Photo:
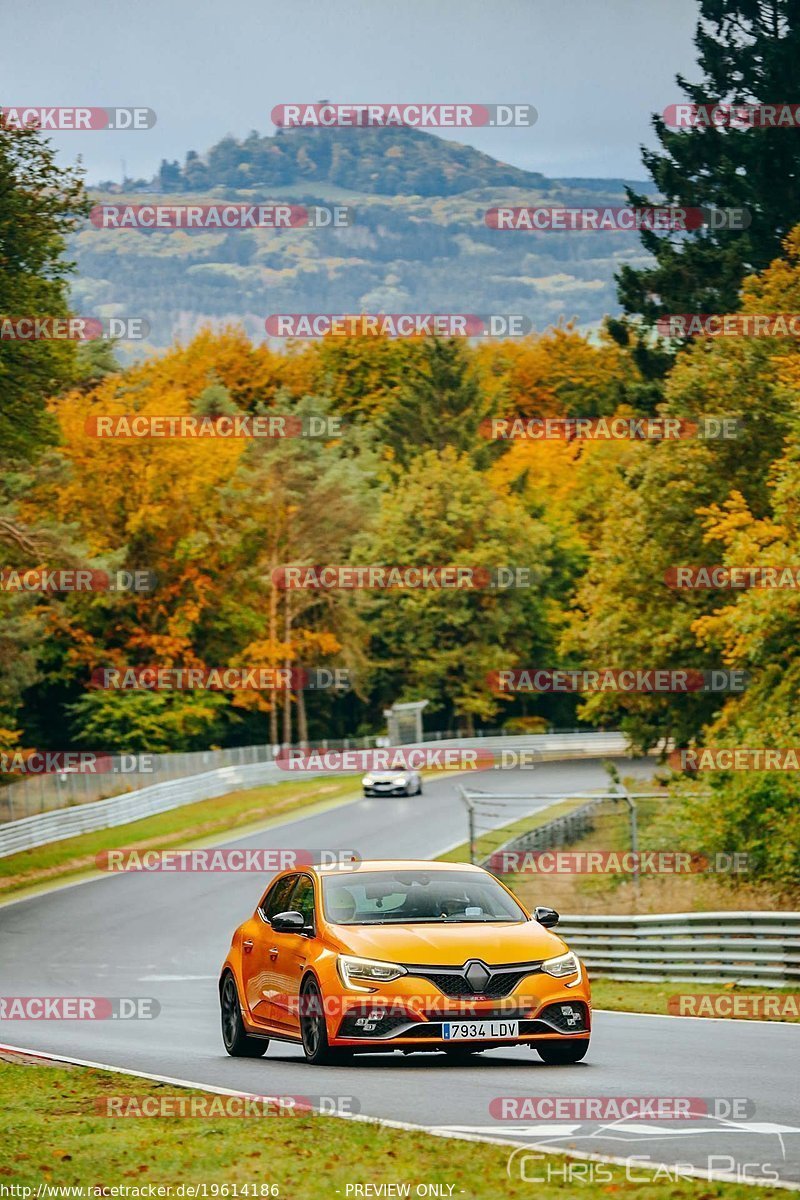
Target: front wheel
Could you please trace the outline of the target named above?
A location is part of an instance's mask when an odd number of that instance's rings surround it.
[[[300,994],[301,1006],[300,1026],[303,1049],[307,1062],[317,1065],[328,1065],[343,1061],[347,1056],[346,1052],[331,1048],[328,1041],[327,1028],[324,1013],[324,1007],[319,987],[313,978],[309,977],[302,986]]]
[[[549,1042],[539,1044],[536,1048],[540,1056],[545,1063],[552,1065],[559,1065],[576,1063],[582,1060],[588,1052],[589,1044],[589,1038],[566,1042]]]
[[[220,998],[221,1004],[221,1020],[223,1043],[228,1054],[235,1057],[262,1057],[270,1044],[267,1038],[254,1038],[247,1034],[243,1021],[235,981],[232,975],[227,973],[223,982]]]

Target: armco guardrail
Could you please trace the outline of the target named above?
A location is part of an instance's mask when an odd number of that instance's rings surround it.
[[[274,762],[276,754],[285,747],[279,745],[260,744],[223,749],[121,756],[128,760],[123,770],[110,773],[73,772],[32,775],[0,786],[0,822],[17,820],[49,811],[92,802],[167,781],[210,772],[223,767],[237,767]],[[384,736],[371,735],[366,737],[321,740],[314,745],[325,751],[370,749],[386,746],[389,740]],[[423,743],[442,742],[453,744],[466,738],[462,731],[425,731],[422,739]],[[480,732],[476,735],[479,744],[503,745],[520,736],[501,730]],[[543,736],[564,737],[589,732],[575,729],[556,732],[549,729]],[[136,768],[136,759],[147,759]]]
[[[59,809],[0,824],[0,858],[21,851],[88,832],[114,827],[201,800],[214,798],[236,790],[272,784],[292,778],[308,777],[310,773],[297,771],[287,772],[271,761],[223,768],[155,784],[106,799]],[[492,748],[535,749],[542,760],[555,760],[579,757],[602,757],[625,753],[626,741],[622,734],[607,733],[563,734],[525,735],[475,739],[453,738],[436,740],[442,746],[469,744]]]
[[[191,803],[224,795],[232,791],[280,782],[284,776],[274,762],[222,768],[202,774],[156,784],[106,799],[47,812],[0,825],[0,858],[25,850],[85,833],[118,826]]]
[[[728,911],[677,913],[636,916],[563,915],[557,929],[593,975],[632,981],[646,979],[656,982],[676,980],[698,983],[736,983],[743,985],[778,987],[800,984],[800,912],[742,912]]]
[[[480,861],[479,865],[491,870],[501,861],[503,853],[536,852],[569,845],[592,832],[594,828],[594,818],[601,806],[608,803],[608,798],[604,797],[581,806],[562,816],[535,826],[531,829],[499,845]]]

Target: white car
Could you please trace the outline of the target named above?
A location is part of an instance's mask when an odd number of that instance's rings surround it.
[[[422,794],[422,780],[419,772],[406,770],[396,770],[392,771],[369,772],[363,777],[362,784],[364,796],[409,796]]]

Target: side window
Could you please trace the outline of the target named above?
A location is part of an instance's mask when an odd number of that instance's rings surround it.
[[[289,905],[291,910],[299,912],[303,915],[306,926],[314,927],[314,887],[311,878],[301,874],[291,895]]]
[[[269,920],[274,914],[289,910],[288,897],[298,878],[294,873],[277,881],[270,889],[260,907],[263,916]]]

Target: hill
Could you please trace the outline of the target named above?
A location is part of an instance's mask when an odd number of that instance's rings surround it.
[[[242,142],[229,135],[210,149],[204,158],[190,151],[183,165],[162,161],[156,181],[164,192],[202,192],[221,185],[237,189],[272,188],[287,185],[334,185],[365,194],[437,196],[456,195],[482,186],[543,188],[547,182],[542,175],[503,164],[469,146],[452,142],[412,128],[388,129],[280,129],[272,136],[260,136],[255,130]]]
[[[127,181],[125,191],[107,182],[93,191],[95,201],[246,202],[288,200],[301,204],[348,204],[354,211],[353,225],[345,228],[183,232],[86,229],[75,237],[73,248],[79,271],[73,291],[76,310],[85,315],[146,317],[152,327],[148,341],[123,348],[138,353],[189,337],[204,323],[240,322],[255,339],[264,337],[264,319],[273,312],[458,312],[523,314],[540,330],[564,317],[590,326],[617,309],[613,276],[623,261],[639,265],[645,258],[635,233],[512,233],[487,227],[483,214],[494,205],[624,204],[624,180],[569,179],[560,181],[504,164],[472,148],[416,130],[295,130],[264,137],[254,133],[241,141],[226,136],[202,157],[190,150],[183,164],[163,162],[152,180]]]

